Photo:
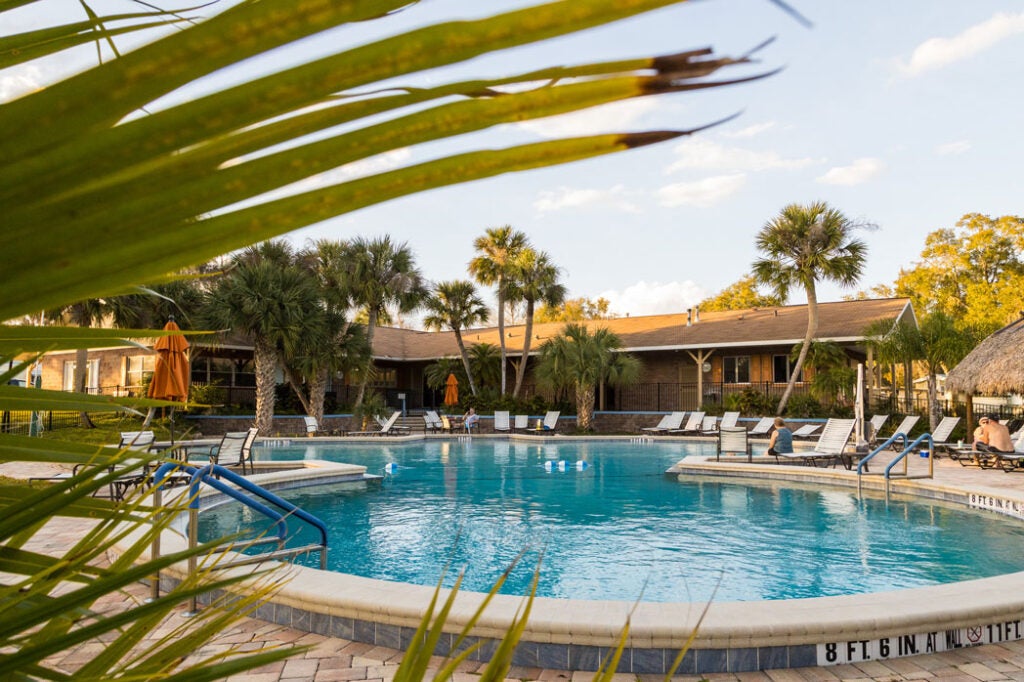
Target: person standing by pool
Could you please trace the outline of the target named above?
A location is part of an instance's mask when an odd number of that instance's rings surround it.
[[[775,429],[771,435],[768,446],[767,454],[773,456],[780,454],[786,454],[793,453],[793,435],[791,430],[785,424],[784,420],[780,417],[776,417],[774,421]]]

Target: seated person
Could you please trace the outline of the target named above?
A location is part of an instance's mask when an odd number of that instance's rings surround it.
[[[980,433],[975,430],[975,449],[982,451],[1006,453],[1014,453],[1014,447],[1007,427],[999,422],[997,417],[990,415],[979,419],[979,425]]]
[[[467,412],[463,417],[463,423],[468,433],[475,428],[479,428],[479,415],[476,414],[474,408],[470,407]]]
[[[789,454],[794,452],[793,447],[793,437],[792,430],[786,426],[784,420],[780,417],[776,417],[774,421],[775,429],[771,435],[769,440],[767,454],[774,456],[780,454]]]

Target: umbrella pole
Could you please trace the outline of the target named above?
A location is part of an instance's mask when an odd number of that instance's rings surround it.
[[[174,416],[175,408],[171,408],[169,416],[170,443],[173,448],[175,435],[174,434]]]

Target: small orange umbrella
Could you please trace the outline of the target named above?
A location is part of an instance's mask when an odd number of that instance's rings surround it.
[[[154,349],[159,353],[147,395],[152,399],[187,402],[190,376],[189,362],[186,352],[189,346],[184,336],[179,333],[161,337],[155,342]],[[181,331],[172,318],[163,328],[167,331]]]
[[[457,379],[453,373],[450,373],[446,381],[446,387],[444,401],[444,405],[451,406],[458,404],[458,383]]]

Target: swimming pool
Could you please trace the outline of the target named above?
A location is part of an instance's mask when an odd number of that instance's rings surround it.
[[[304,489],[289,491],[288,497],[332,526],[330,568],[343,573],[424,585],[435,585],[444,564],[467,570],[463,588],[485,592],[520,549],[530,550],[505,587],[508,594],[524,594],[541,548],[545,551],[538,594],[549,597],[673,602],[710,600],[721,575],[715,601],[785,599],[883,591],[1004,574],[1024,568],[1018,549],[1024,531],[1018,523],[934,503],[858,499],[852,490],[771,484],[745,485],[720,481],[681,483],[663,473],[686,454],[711,454],[714,444],[591,442],[532,444],[486,439],[467,441],[424,441],[410,444],[328,445],[264,448],[256,456],[275,459],[321,459],[362,464],[372,473],[385,473],[386,464],[398,465],[379,489]],[[227,533],[250,520],[245,511],[225,506],[202,517],[204,535]],[[548,467],[544,463],[562,461],[566,467]]]

